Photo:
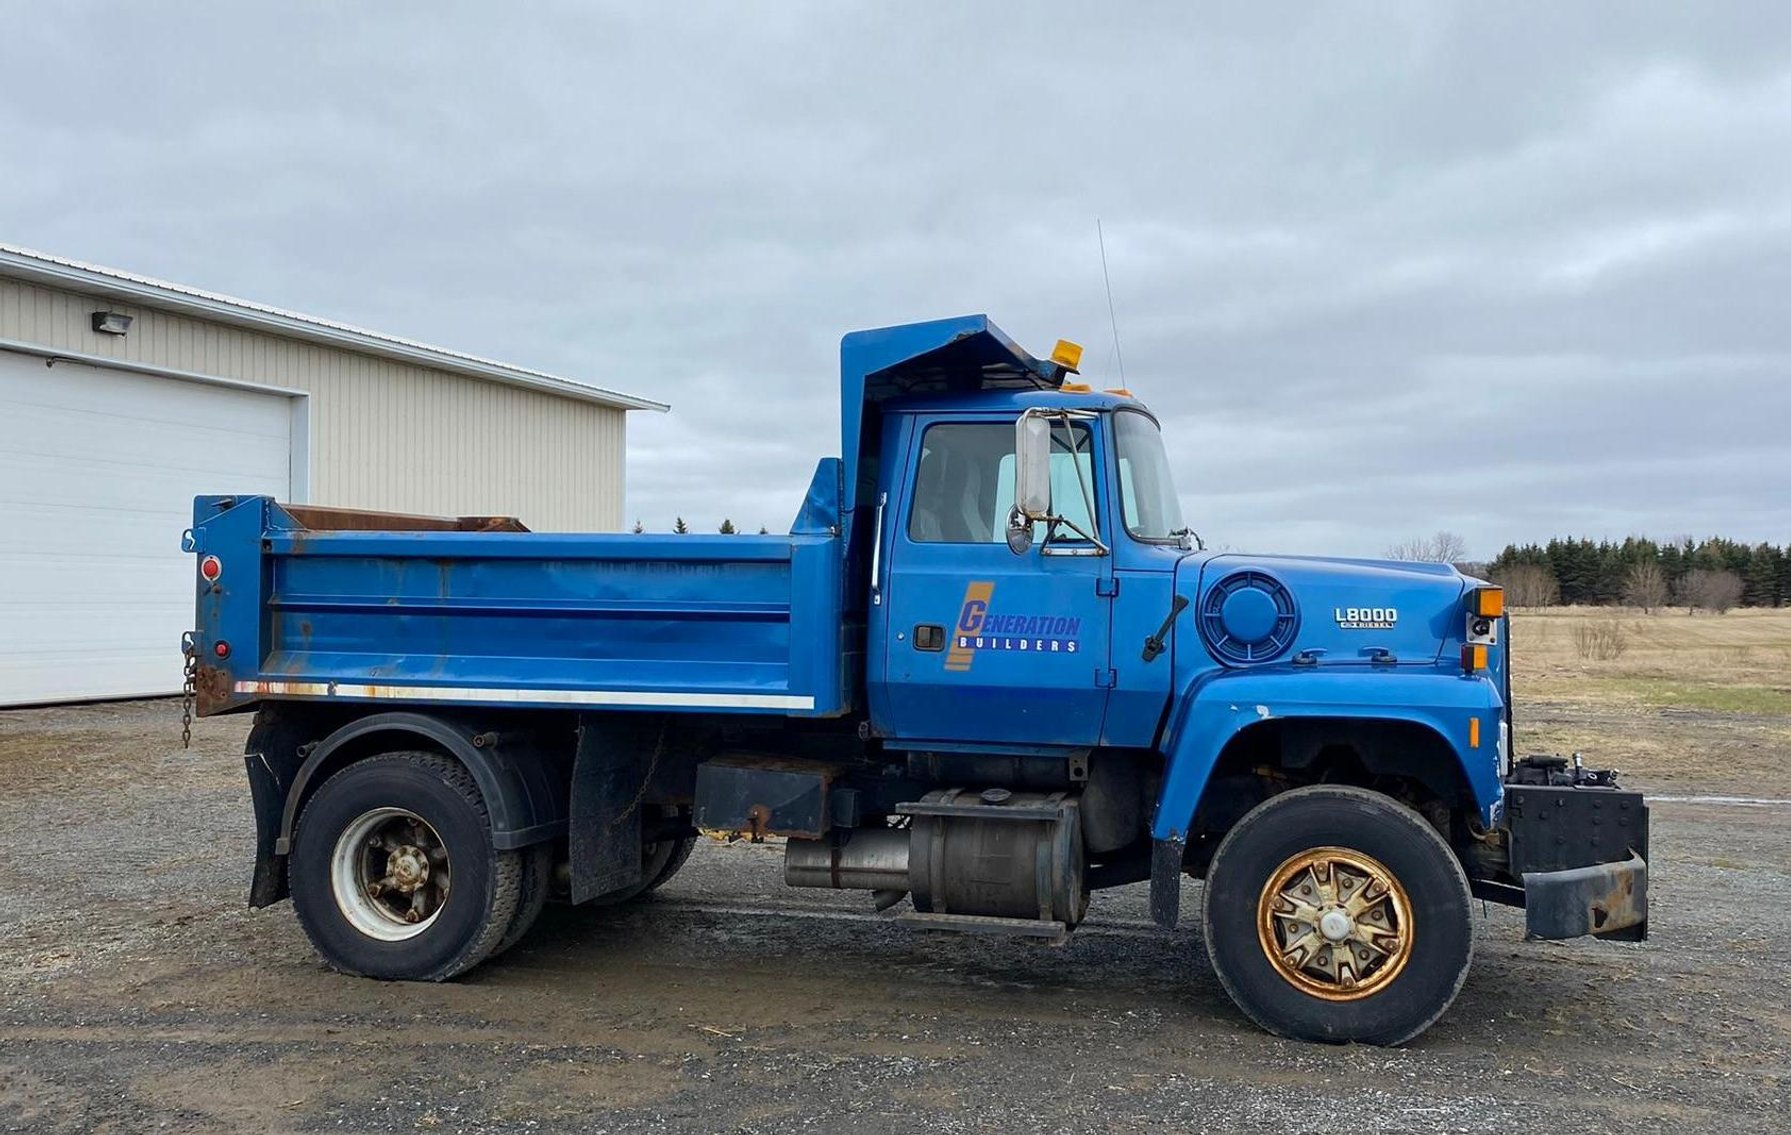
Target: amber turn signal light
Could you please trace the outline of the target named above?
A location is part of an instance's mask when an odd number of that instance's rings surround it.
[[[1496,618],[1504,615],[1505,601],[1503,587],[1489,586],[1475,589],[1471,596],[1471,608],[1477,617]]]
[[[1470,675],[1486,669],[1488,664],[1488,650],[1485,645],[1471,644],[1464,644],[1461,650],[1461,662],[1464,673]]]

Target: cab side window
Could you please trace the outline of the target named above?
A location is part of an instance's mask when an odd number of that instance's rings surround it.
[[[976,543],[1005,544],[1007,518],[1014,499],[1014,427],[1008,423],[934,424],[924,433],[908,526],[910,540],[925,543]],[[1052,475],[1053,509],[1089,532],[1094,530],[1087,503],[1094,498],[1092,440],[1087,427],[1077,425],[1073,437],[1059,430],[1053,436]],[[1056,543],[1074,540],[1072,532],[1060,531]],[[1044,539],[1044,525],[1035,525],[1034,540]]]

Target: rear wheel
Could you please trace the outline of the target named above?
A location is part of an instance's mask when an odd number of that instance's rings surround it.
[[[506,932],[490,956],[495,957],[504,953],[525,937],[544,909],[552,887],[552,874],[554,866],[554,844],[548,842],[531,846],[520,851],[521,869],[517,909]]]
[[[1377,792],[1323,784],[1279,794],[1253,809],[1225,836],[1209,868],[1203,900],[1203,933],[1210,958],[1224,988],[1246,1014],[1271,1032],[1301,1040],[1394,1045],[1410,1040],[1436,1021],[1454,1000],[1471,962],[1473,932],[1466,879],[1451,849],[1419,814]]]
[[[398,752],[362,760],[331,776],[307,801],[298,821],[289,866],[293,903],[301,925],[324,961],[342,972],[390,980],[446,980],[478,964],[496,948],[514,922],[522,895],[522,865],[518,853],[493,849],[486,807],[469,773],[458,762],[431,752]]]

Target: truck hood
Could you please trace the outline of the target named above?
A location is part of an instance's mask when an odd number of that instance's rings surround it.
[[[1325,664],[1369,663],[1382,650],[1396,663],[1434,665],[1448,640],[1464,632],[1462,596],[1470,581],[1449,565],[1391,561],[1288,556],[1224,554],[1186,557],[1178,566],[1176,590],[1191,600],[1182,633],[1192,632],[1213,658],[1231,667],[1286,661],[1303,652],[1323,651],[1316,657]]]

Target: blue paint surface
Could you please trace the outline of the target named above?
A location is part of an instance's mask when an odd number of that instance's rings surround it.
[[[1065,391],[1060,370],[1024,352],[980,315],[850,334],[841,343],[841,455],[822,457],[788,536],[671,536],[438,531],[308,532],[270,498],[201,497],[195,502],[194,549],[223,559],[223,579],[197,587],[201,658],[228,678],[227,709],[275,696],[371,701],[382,687],[405,687],[420,705],[436,694],[472,705],[561,707],[582,704],[804,716],[858,716],[893,748],[1065,755],[1102,745],[1159,751],[1166,769],[1152,833],[1162,839],[1184,835],[1218,755],[1238,732],[1262,721],[1303,717],[1397,720],[1434,731],[1456,755],[1482,817],[1495,817],[1501,799],[1495,747],[1507,662],[1501,645],[1487,675],[1460,674],[1467,580],[1447,565],[1189,552],[1175,540],[1135,538],[1124,524],[1112,417],[1148,411],[1128,394]],[[1068,540],[1016,556],[1000,538],[948,542],[926,536],[912,500],[929,427],[951,424],[1006,429],[1027,407],[1069,408],[1086,413],[1091,541]],[[1189,600],[1154,662],[1141,654],[1179,596]],[[1473,717],[1481,719],[1482,748],[1467,742]],[[227,660],[210,653],[220,639],[232,646]],[[256,683],[297,683],[265,693]]]
[[[1239,590],[1226,596],[1220,608],[1220,620],[1227,633],[1244,643],[1251,644],[1259,643],[1270,637],[1277,625],[1279,613],[1274,598],[1266,591],[1253,587]]]

